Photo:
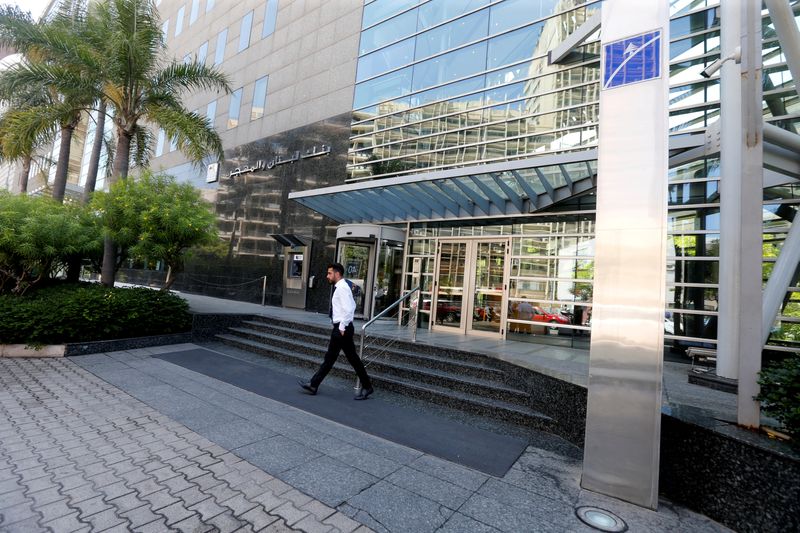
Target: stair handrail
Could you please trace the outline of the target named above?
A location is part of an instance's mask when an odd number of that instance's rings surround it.
[[[389,306],[367,322],[361,328],[361,334],[359,354],[359,358],[363,360],[366,332],[367,328],[380,318],[384,316],[403,302],[416,293],[419,293],[421,287],[417,286],[398,299]],[[412,342],[416,342],[417,323],[419,311],[418,299],[410,305],[413,316]],[[359,384],[357,379],[356,385],[356,389],[360,388]],[[412,322],[410,317],[409,322]]]

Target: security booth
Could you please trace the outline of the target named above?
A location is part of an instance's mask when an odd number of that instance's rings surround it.
[[[310,239],[307,243],[295,234],[274,234],[270,236],[283,246],[283,264],[282,305],[286,307],[305,309],[307,290],[313,282],[313,277],[309,278],[309,271],[311,247]]]
[[[396,227],[366,224],[348,224],[337,227],[336,259],[344,266],[346,278],[353,282],[356,305],[355,317],[369,319],[375,316],[392,304],[400,296],[402,276],[405,231]]]

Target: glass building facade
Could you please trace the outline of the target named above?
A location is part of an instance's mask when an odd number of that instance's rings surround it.
[[[355,87],[347,172],[348,183],[369,182],[461,167],[588,150],[597,146],[600,61],[598,31],[556,65],[549,62],[547,54],[599,10],[600,2],[577,0],[478,0],[455,2],[444,0],[375,0],[365,2]],[[514,339],[587,348],[591,327],[595,202],[591,191],[529,216],[473,218],[454,221],[409,221],[403,287],[409,290],[419,279],[422,289],[422,325],[437,329],[459,328],[467,333],[493,333]],[[672,168],[668,178],[667,304],[664,317],[665,343],[673,347],[715,346],[717,336],[720,218],[720,175],[718,158],[708,158]],[[718,1],[671,1],[670,54],[670,134],[679,135],[701,131],[719,118],[719,77],[703,78],[700,72],[719,57],[720,29]],[[764,120],[796,133],[800,118],[800,101],[767,13],[763,12]],[[764,277],[765,283],[800,203],[800,187],[795,184],[764,188]],[[769,341],[778,350],[800,350],[800,292],[796,275]]]

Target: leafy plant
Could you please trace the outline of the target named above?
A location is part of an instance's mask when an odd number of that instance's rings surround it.
[[[767,367],[760,372],[759,383],[761,390],[756,400],[762,402],[762,408],[765,413],[776,418],[783,425],[785,430],[795,439],[800,438],[800,354],[795,353],[781,361]]]
[[[186,300],[170,293],[143,288],[110,288],[97,284],[88,283],[72,284],[63,283],[43,288],[20,297],[8,295],[0,296],[0,343],[23,343],[29,345],[92,341],[165,334],[189,331],[191,327],[191,318]]]
[[[97,213],[106,235],[127,250],[127,254],[138,259],[162,260],[168,266],[168,274],[163,290],[167,290],[173,283],[176,273],[182,270],[184,256],[191,247],[212,243],[218,240],[214,217],[210,205],[201,198],[200,192],[189,183],[179,184],[170,176],[153,174],[147,170],[135,180],[124,180],[113,185],[108,193],[96,192],[90,207]]]

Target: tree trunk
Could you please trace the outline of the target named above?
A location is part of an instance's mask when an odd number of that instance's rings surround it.
[[[58,161],[53,186],[53,191],[52,195],[54,199],[60,203],[63,203],[68,173],[71,142],[75,126],[71,124],[61,128],[61,137]]]
[[[168,268],[165,283],[161,290],[164,292],[168,292],[175,280],[175,276],[173,274],[173,269],[171,265],[168,265]]]
[[[131,140],[131,135],[118,126],[117,131],[117,144],[114,161],[113,170],[110,180],[110,186],[122,179],[126,179],[128,174]],[[117,247],[111,238],[106,237],[104,240],[104,248],[103,261],[101,269],[101,283],[109,287],[114,287],[116,268]]]
[[[87,178],[85,185],[83,197],[83,203],[87,204],[96,187],[97,177],[99,169],[99,164],[104,137],[105,124],[106,104],[104,100],[100,100],[97,116],[93,146],[88,169]]]
[[[22,161],[22,168],[19,176],[19,180],[20,194],[26,194],[27,190],[29,177],[32,160],[32,156],[25,156]]]

